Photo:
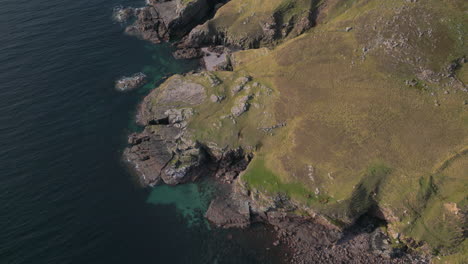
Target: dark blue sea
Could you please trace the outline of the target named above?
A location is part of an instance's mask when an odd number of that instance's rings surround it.
[[[203,213],[217,188],[208,181],[176,187],[163,186],[152,189],[140,187],[120,159],[128,134],[138,129],[134,123],[134,116],[138,102],[168,74],[181,73],[195,69],[196,63],[192,61],[175,61],[170,54],[170,45],[153,45],[123,34],[124,26],[112,21],[112,9],[119,5],[141,6],[145,1],[99,0],[0,0],[0,264],[57,264],[200,263],[278,263],[284,253],[270,245],[272,233],[261,226],[245,231],[213,229],[203,218]],[[124,75],[129,75],[140,71],[147,73],[151,78],[151,83],[135,91],[123,93],[114,90],[114,81]]]

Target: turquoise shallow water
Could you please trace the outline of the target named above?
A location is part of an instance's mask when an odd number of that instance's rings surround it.
[[[198,183],[191,183],[182,185],[174,186],[161,185],[153,188],[147,200],[148,203],[159,205],[174,205],[178,213],[182,215],[186,222],[189,228],[194,226],[205,225],[209,230],[209,225],[203,216],[207,209],[211,200],[216,194],[216,188],[212,182],[206,181]]]
[[[175,187],[140,188],[120,160],[127,135],[138,128],[134,124],[135,111],[139,102],[165,75],[193,70],[194,62],[176,61],[171,57],[169,44],[154,46],[123,34],[123,27],[111,21],[112,9],[117,5],[142,5],[145,1],[123,0],[47,0],[0,0],[0,155],[0,264],[7,264],[76,264],[179,263],[274,263],[279,257],[273,250],[265,250],[270,234],[259,226],[256,231],[217,230],[209,228],[202,217],[209,193],[199,184]],[[152,83],[140,89],[127,93],[119,93],[113,87],[115,79],[143,70],[151,76]]]

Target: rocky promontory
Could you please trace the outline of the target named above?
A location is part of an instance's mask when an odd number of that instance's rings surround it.
[[[162,182],[172,185],[196,180],[202,175],[215,175],[219,178],[227,177],[228,180],[236,177],[238,173],[245,169],[248,163],[248,156],[240,149],[224,149],[213,144],[205,144],[197,141],[188,127],[188,123],[196,113],[196,108],[208,100],[207,92],[201,84],[190,81],[179,75],[170,78],[158,89],[154,90],[145,98],[140,107],[137,118],[138,123],[146,127],[142,133],[132,134],[129,138],[130,147],[125,150],[124,156],[135,168],[141,177],[143,184],[154,185]]]

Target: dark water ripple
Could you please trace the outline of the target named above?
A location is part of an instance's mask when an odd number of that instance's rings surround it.
[[[156,81],[166,74],[193,69],[193,62],[175,61],[170,55],[170,49],[167,45],[153,46],[122,34],[122,26],[111,21],[111,12],[115,5],[142,5],[145,1],[127,0],[46,0],[0,0],[0,231],[0,264],[133,263],[272,263],[276,257],[272,251],[265,252],[263,232],[208,231],[207,226],[187,227],[187,221],[173,204],[153,205],[146,202],[150,191],[137,186],[120,161],[121,155],[137,104],[145,94],[145,89],[123,94],[115,91],[112,86],[117,77],[144,70]],[[228,232],[240,239],[225,240]]]

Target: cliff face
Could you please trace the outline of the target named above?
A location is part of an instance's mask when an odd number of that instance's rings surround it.
[[[261,1],[252,1],[248,3],[244,1],[233,0],[228,3],[216,13],[215,17],[200,25],[193,29],[184,41],[185,45],[193,46],[222,44],[244,48],[257,48],[261,46],[271,46],[276,44],[281,40],[296,37],[314,25],[320,10],[319,1],[315,0],[303,0],[295,1],[283,0]]]
[[[161,183],[176,184],[213,174],[229,182],[235,182],[236,189],[247,197],[251,212],[260,215],[278,211],[309,216],[324,223],[342,228],[352,225],[362,214],[372,214],[388,221],[388,233],[394,243],[404,243],[414,249],[438,255],[442,261],[463,263],[467,253],[465,236],[467,204],[466,195],[468,168],[468,91],[466,86],[468,67],[466,63],[468,26],[466,19],[467,5],[463,0],[391,1],[366,0],[342,1],[302,1],[232,0],[218,10],[214,17],[191,31],[183,41],[183,45],[198,47],[213,44],[224,44],[247,48],[279,44],[272,49],[262,48],[236,52],[229,57],[234,71],[203,72],[172,77],[149,95],[141,105],[138,121],[146,127],[143,133],[131,138],[132,147],[126,149],[126,157],[136,165],[147,184]],[[219,201],[213,205],[224,210]],[[246,225],[242,216],[237,222]],[[243,205],[238,210],[245,212]]]
[[[119,10],[121,20],[126,20],[135,15],[135,22],[126,28],[127,33],[155,43],[166,42],[183,36],[187,33],[194,27],[199,24],[204,22],[213,13],[215,6],[222,3],[222,0],[179,0],[161,1],[149,0],[147,5],[141,8],[130,8]]]

